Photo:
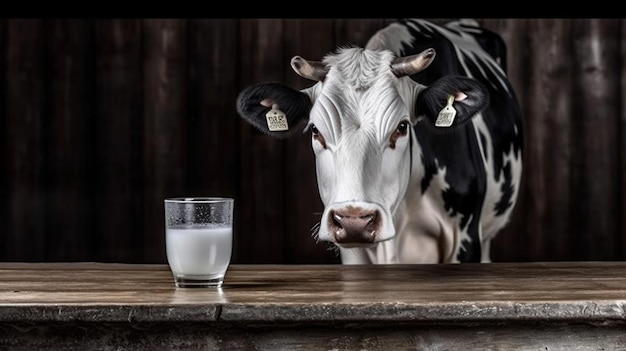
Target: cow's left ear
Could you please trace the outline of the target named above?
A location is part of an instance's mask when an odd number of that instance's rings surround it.
[[[418,118],[423,117],[431,125],[443,130],[447,128],[460,126],[471,120],[474,115],[489,105],[489,96],[486,87],[481,83],[471,78],[459,76],[447,76],[439,79],[421,92],[416,101],[415,113]]]

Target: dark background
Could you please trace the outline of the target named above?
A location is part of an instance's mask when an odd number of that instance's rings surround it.
[[[308,135],[288,140],[275,140],[260,134],[242,122],[234,110],[237,93],[248,85],[266,81],[281,81],[302,89],[312,84],[291,71],[288,60],[295,55],[317,60],[340,45],[361,44],[392,19],[1,19],[0,32],[0,261],[91,261],[165,264],[163,201],[164,197],[222,195],[236,198],[233,263],[339,263],[339,257],[325,244],[317,244],[310,235],[323,209],[317,191],[313,156]],[[508,46],[508,70],[525,114],[526,131],[525,166],[519,201],[509,226],[492,242],[493,261],[625,260],[625,234],[626,108],[624,102],[626,41],[626,19],[479,19],[480,24],[501,34]]]

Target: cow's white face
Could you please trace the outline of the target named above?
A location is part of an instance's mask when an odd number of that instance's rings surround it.
[[[392,216],[405,194],[411,173],[412,120],[412,97],[418,87],[408,78],[397,78],[389,68],[393,58],[388,52],[344,50],[339,55],[325,58],[325,63],[331,67],[324,80],[314,87],[316,99],[310,114],[309,127],[312,137],[312,147],[316,156],[316,170],[320,197],[325,206],[318,234],[318,239],[334,242],[341,247],[370,246],[378,242],[392,238],[395,234]]]

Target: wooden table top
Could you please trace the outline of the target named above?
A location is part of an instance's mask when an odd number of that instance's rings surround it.
[[[222,289],[176,288],[168,266],[100,263],[28,263],[0,262],[0,322],[15,321],[203,321],[255,322],[402,321],[406,322],[435,321],[503,321],[540,320],[626,321],[626,262],[569,262],[414,265],[230,265]]]

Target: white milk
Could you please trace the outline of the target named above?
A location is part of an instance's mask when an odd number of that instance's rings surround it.
[[[232,246],[232,227],[216,226],[211,226],[205,225],[182,226],[166,229],[166,247],[168,263],[174,275],[223,275],[226,271],[231,260]]]

